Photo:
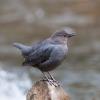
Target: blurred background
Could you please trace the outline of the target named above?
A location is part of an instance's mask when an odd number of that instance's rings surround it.
[[[69,42],[69,50],[70,50],[66,60],[65,59],[64,63],[60,66],[55,71],[51,72],[56,78],[58,80],[63,84],[63,86],[70,95],[71,96],[71,100],[100,100],[100,32],[100,0],[0,0],[0,100],[25,100],[25,96],[27,92],[27,91],[32,85],[35,82],[41,78],[41,72],[38,70],[34,68],[28,68],[21,66],[23,59],[21,55],[20,51],[13,47],[12,44],[15,42],[20,42],[28,45],[34,43],[32,42],[37,41],[45,38],[51,35],[53,32],[62,27],[71,27],[76,30],[77,36],[72,38]]]

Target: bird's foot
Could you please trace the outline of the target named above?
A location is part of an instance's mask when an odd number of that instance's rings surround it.
[[[54,81],[52,82],[58,85],[58,86],[62,86],[60,82],[55,79],[51,80]]]
[[[59,82],[55,80],[55,78],[48,72],[49,77],[43,72],[42,72],[44,76],[43,79],[43,81],[47,81],[50,85],[54,85],[56,87],[61,86]]]
[[[61,86],[60,82],[59,82],[48,72],[50,78],[53,82],[54,83],[55,83],[59,86]]]
[[[56,80],[54,80],[52,81],[58,85],[58,86],[62,86],[60,82]]]
[[[52,80],[50,78],[48,82],[52,87],[52,85],[56,87],[58,87],[58,84]]]
[[[56,87],[60,86],[60,84],[58,84],[58,81],[54,81],[48,78],[49,79],[42,78],[43,81],[47,81],[51,86],[54,85]]]
[[[47,78],[42,78],[42,81],[46,81],[47,82],[51,85],[52,85],[51,81]]]

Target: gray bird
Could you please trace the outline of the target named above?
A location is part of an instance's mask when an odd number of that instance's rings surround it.
[[[68,48],[67,43],[69,38],[76,35],[76,33],[70,28],[65,28],[63,29],[62,29],[58,31],[57,31],[54,33],[48,38],[42,41],[36,43],[31,46],[27,46],[19,43],[14,43],[14,46],[19,49],[21,50],[22,54],[25,59],[25,61],[23,63],[24,67],[26,65],[32,66],[39,69],[42,73],[43,71],[43,73],[45,76],[47,80],[48,78],[44,73],[44,72],[48,72],[48,73],[53,81],[55,79],[50,75],[49,71],[52,71],[53,70],[60,65],[65,58],[67,54],[68,50]]]

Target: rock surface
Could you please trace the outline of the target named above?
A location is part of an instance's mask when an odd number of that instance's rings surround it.
[[[55,87],[54,85],[50,85],[48,82],[44,81],[39,81],[35,83],[29,91],[28,91],[27,95],[26,99],[27,98],[26,100],[70,100],[70,99],[67,93],[65,92],[61,86],[59,86]]]

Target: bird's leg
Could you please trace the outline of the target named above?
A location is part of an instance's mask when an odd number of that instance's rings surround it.
[[[45,79],[43,79],[44,81],[48,81],[48,83],[52,86],[53,85],[56,87],[59,85],[54,83],[56,83],[47,77],[44,72],[42,72],[45,78]],[[46,79],[46,80],[45,80]]]
[[[44,72],[42,72],[44,76],[44,80],[43,78],[44,81],[48,81],[51,86],[52,84],[52,83],[49,79]]]
[[[50,77],[51,80],[56,81],[52,75],[51,76],[50,72],[47,72]]]
[[[42,72],[44,76],[43,78],[45,79],[43,80],[47,80],[48,82],[49,79],[44,72]]]
[[[62,86],[61,85],[50,73],[49,71],[48,74],[50,77],[52,81],[53,79],[53,82],[56,82],[58,86]]]

